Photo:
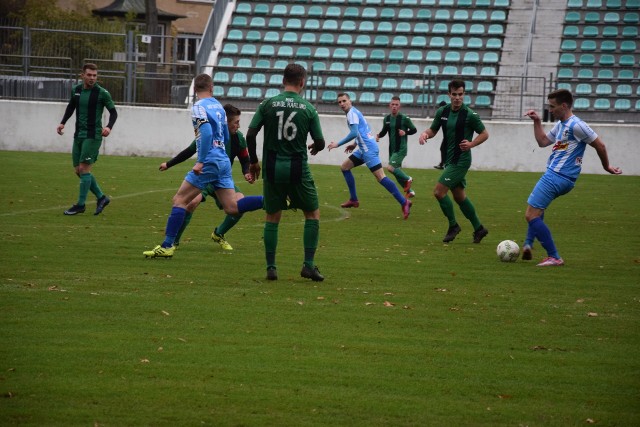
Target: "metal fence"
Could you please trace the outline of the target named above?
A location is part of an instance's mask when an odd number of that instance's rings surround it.
[[[72,29],[44,28],[10,25],[0,26],[0,97],[17,99],[68,100],[71,86],[76,83],[83,64],[87,62],[97,63],[99,69],[98,79],[110,92],[115,102],[127,105],[184,106],[195,71],[195,62],[176,62],[170,60],[176,56],[177,45],[175,36],[161,36],[161,54],[158,62],[145,61],[148,44],[141,42],[141,34],[133,30],[126,30],[124,24],[107,23],[103,25],[77,25]]]

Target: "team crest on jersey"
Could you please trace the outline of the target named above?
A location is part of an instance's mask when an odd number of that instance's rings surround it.
[[[569,143],[564,141],[556,141],[556,142],[553,147],[552,151],[565,151],[568,149]]]
[[[577,157],[575,161],[575,165],[581,166],[582,164],[582,157]]]

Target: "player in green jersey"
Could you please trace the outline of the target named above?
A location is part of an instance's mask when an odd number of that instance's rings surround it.
[[[264,207],[267,213],[264,229],[264,241],[268,280],[277,280],[276,259],[276,250],[278,242],[278,228],[283,208],[287,209],[287,197],[290,198],[291,208],[298,208],[303,211],[305,220],[303,236],[304,260],[300,276],[316,281],[324,280],[317,267],[314,260],[319,238],[319,223],[320,215],[317,191],[308,163],[307,148],[312,156],[324,149],[325,143],[318,115],[314,107],[299,95],[306,82],[306,69],[299,64],[288,64],[284,70],[283,77],[284,91],[274,97],[264,100],[259,106],[249,126],[247,141],[251,162],[250,169],[256,180],[263,169]],[[262,169],[258,162],[256,137],[263,125],[265,130],[263,140]],[[314,142],[307,147],[307,136],[309,132]]]
[[[388,133],[389,135],[389,163],[387,166],[387,170],[394,175],[396,179],[404,191],[407,198],[411,198],[415,196],[415,192],[411,189],[413,179],[401,169],[402,163],[407,154],[407,136],[415,134],[417,130],[410,118],[406,115],[400,112],[400,96],[393,96],[389,105],[390,110],[390,114],[386,116],[383,121],[383,128],[376,136],[376,143]]]
[[[249,171],[249,158],[246,141],[244,135],[239,131],[241,110],[230,104],[226,104],[224,107],[227,117],[227,121],[230,137],[230,142],[224,145],[232,166],[236,157],[239,160],[245,180],[251,184],[254,182],[252,174]],[[202,193],[189,203],[187,207],[187,212],[182,225],[177,234],[174,242],[174,246],[178,247],[181,237],[191,220],[193,213],[200,203],[206,200],[207,195],[212,197],[215,202],[217,207],[222,210],[223,208],[215,193],[213,185],[209,184]],[[222,223],[215,228],[211,235],[212,240],[219,244],[223,250],[230,251],[234,248],[225,240],[225,233],[235,226],[242,216],[242,214],[237,215],[226,215]],[[164,171],[176,165],[189,159],[197,152],[195,139],[186,149],[173,158],[161,164],[159,170]],[[241,199],[244,195],[237,186],[235,188],[237,200]]]
[[[449,228],[443,240],[446,243],[453,241],[461,229],[456,220],[453,204],[448,195],[449,190],[466,218],[470,221],[474,228],[473,237],[473,243],[479,243],[488,234],[488,230],[482,225],[478,217],[474,206],[465,193],[466,181],[466,174],[471,165],[471,148],[478,146],[488,139],[489,134],[477,113],[463,103],[465,81],[453,80],[448,84],[448,94],[452,103],[439,108],[429,129],[425,130],[419,137],[419,142],[422,146],[429,139],[434,137],[442,127],[447,146],[447,154],[444,169],[434,189],[434,195],[438,201],[442,211],[449,221]],[[473,139],[474,132],[479,134]]]
[[[86,212],[85,203],[89,190],[97,197],[97,205],[94,215],[99,215],[111,200],[103,193],[92,172],[92,166],[97,160],[103,137],[109,136],[117,118],[117,112],[113,101],[108,91],[97,83],[98,70],[96,64],[86,63],[83,67],[81,76],[82,82],[73,88],[72,95],[61,121],[57,128],[57,134],[63,135],[66,122],[76,111],[76,120],[72,154],[72,160],[76,175],[80,178],[80,184],[78,202],[64,212],[65,215],[74,215]],[[109,112],[109,120],[106,126],[102,127],[102,116],[105,107]]]

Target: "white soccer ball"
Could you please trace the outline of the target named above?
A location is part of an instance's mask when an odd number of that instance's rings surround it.
[[[520,250],[519,245],[515,242],[511,240],[505,240],[500,242],[496,250],[499,260],[503,262],[515,262],[518,258],[520,254]]]

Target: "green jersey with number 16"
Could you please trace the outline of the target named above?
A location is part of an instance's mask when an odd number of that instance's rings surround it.
[[[310,132],[313,139],[324,139],[317,112],[311,104],[295,92],[283,92],[276,96],[264,100],[257,109],[249,126],[251,128],[259,130],[264,126],[263,154],[262,158],[264,179],[270,182],[278,182],[282,183],[299,181],[301,177],[307,176],[309,172],[307,161],[307,137]]]

